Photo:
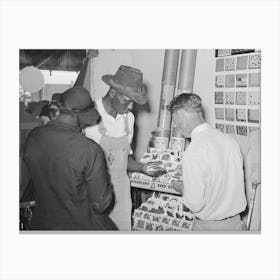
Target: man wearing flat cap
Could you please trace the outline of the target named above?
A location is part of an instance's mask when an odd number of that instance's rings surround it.
[[[129,178],[127,172],[141,172],[154,177],[155,174],[147,171],[147,166],[135,161],[130,146],[133,137],[134,123],[134,116],[131,111],[134,101],[138,104],[145,104],[147,101],[146,89],[143,84],[143,75],[140,70],[127,66],[120,66],[115,75],[105,75],[101,78],[110,88],[106,95],[101,99],[96,101],[96,107],[101,117],[101,122],[97,125],[85,128],[85,135],[101,145],[104,152],[112,182],[115,196],[115,202],[114,207],[109,216],[110,216],[120,230],[131,230],[131,211],[132,207]]]
[[[101,117],[94,107],[94,104],[87,89],[80,87],[73,87],[64,92],[61,96],[61,103],[60,114],[57,119],[49,122],[44,126],[33,129],[27,137],[24,153],[24,159],[28,167],[35,189],[35,201],[36,203],[31,224],[31,229],[36,230],[116,230],[117,228],[105,212],[112,201],[113,191],[110,183],[103,151],[98,144],[81,134],[81,129],[87,126],[96,124]]]

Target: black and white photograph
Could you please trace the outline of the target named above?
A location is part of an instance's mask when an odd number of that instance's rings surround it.
[[[211,79],[213,73],[202,77],[198,63],[206,64],[215,62],[215,50],[188,49],[130,50],[118,49],[35,49],[19,49],[19,59],[20,147],[20,232],[33,231],[120,231],[137,233],[142,232],[212,231],[233,232],[237,231],[261,232],[260,186],[261,182],[260,141],[249,141],[245,143],[237,137],[254,137],[246,132],[248,127],[238,126],[234,135],[234,123],[223,133],[210,122],[208,115],[214,108],[215,120],[234,121],[234,108],[214,107],[224,103],[224,92],[206,92],[197,89],[197,85]],[[248,110],[248,121],[258,124],[255,132],[261,137],[261,123],[256,121],[255,110]],[[239,107],[236,111],[236,122],[247,122],[247,110]],[[226,57],[226,71],[235,69],[233,62],[243,51]],[[246,105],[246,92],[236,92],[236,105]],[[210,102],[212,94],[216,103]],[[208,58],[201,61],[201,55]],[[154,76],[149,75],[153,70]]]

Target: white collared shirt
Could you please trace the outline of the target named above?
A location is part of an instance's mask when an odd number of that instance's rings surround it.
[[[207,123],[203,123],[195,128],[191,134],[191,142],[188,148],[184,153],[183,160],[183,178],[184,182],[183,197],[185,205],[195,213],[197,217],[203,220],[220,220],[237,214],[245,210],[246,204],[244,181],[242,156],[238,145],[234,139],[216,129],[211,128]]]
[[[100,99],[95,101],[96,105],[96,108],[100,115],[102,119],[102,121],[106,130],[105,134],[109,136],[116,137],[121,137],[127,134],[127,132],[125,128],[125,119],[127,116],[128,124],[128,134],[129,142],[130,144],[133,138],[134,120],[135,120],[134,115],[130,112],[126,114],[119,115],[119,114],[114,118],[109,114],[106,111],[103,104],[102,99]],[[97,143],[101,143],[100,142],[102,135],[99,131],[99,129],[98,125],[94,125],[96,126],[87,127],[85,130],[85,135],[89,138],[93,140]]]

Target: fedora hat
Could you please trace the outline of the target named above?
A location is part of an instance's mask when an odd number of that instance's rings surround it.
[[[102,80],[108,85],[114,89],[118,92],[130,98],[134,101],[139,104],[145,104],[148,100],[145,86],[143,84],[143,76],[142,72],[138,69],[127,66],[120,66],[115,75],[106,75],[102,76]]]
[[[93,100],[92,99],[89,92],[86,88],[76,86],[78,87],[73,87],[65,91],[61,96],[61,101],[65,108],[77,114],[79,118],[81,124],[88,125],[92,125],[96,124],[100,120],[100,116],[97,110],[95,109]]]

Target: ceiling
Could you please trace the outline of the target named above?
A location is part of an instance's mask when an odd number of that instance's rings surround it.
[[[70,50],[64,49],[21,49],[19,52],[20,59],[19,64],[20,70],[25,67],[32,65],[40,69],[45,70],[50,70],[71,71],[80,71],[82,66],[83,60],[86,56],[86,49],[74,49]]]

